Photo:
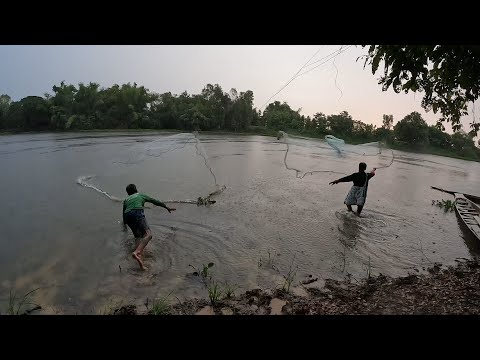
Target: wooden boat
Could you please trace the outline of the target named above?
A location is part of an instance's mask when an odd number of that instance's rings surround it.
[[[455,199],[455,207],[456,211],[465,225],[476,238],[480,241],[480,207],[473,202],[468,199],[462,194],[458,193],[454,193]]]

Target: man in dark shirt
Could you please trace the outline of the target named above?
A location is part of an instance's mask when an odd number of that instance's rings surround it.
[[[344,202],[346,204],[349,211],[353,211],[352,209],[352,205],[357,205],[357,215],[360,216],[365,203],[367,194],[368,182],[375,174],[375,167],[368,175],[365,171],[367,167],[366,163],[361,162],[359,165],[359,172],[350,175],[334,181],[330,182],[330,186],[342,182],[348,182],[352,181],[353,185],[348,194]]]

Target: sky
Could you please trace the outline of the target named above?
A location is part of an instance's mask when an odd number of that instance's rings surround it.
[[[105,45],[85,46],[32,46],[28,45],[16,46],[0,46],[0,94],[9,94],[14,101],[32,95],[42,96],[45,92],[52,93],[52,86],[64,81],[76,85],[81,82],[97,82],[103,87],[130,82],[134,82],[158,93],[169,92],[179,94],[184,91],[198,94],[207,83],[218,84],[227,92],[234,87],[238,92],[252,90],[254,94],[254,105],[260,109],[313,55],[312,63],[340,49],[341,45],[198,45],[140,46],[136,45],[122,46]],[[425,112],[421,107],[422,93],[396,94],[391,90],[383,92],[378,82],[381,72],[373,75],[369,66],[363,68],[364,61],[356,58],[366,54],[367,48],[343,45],[343,52],[332,60],[306,67],[303,71],[319,66],[294,80],[269,102],[285,100],[294,110],[301,109],[302,114],[311,116],[318,112],[328,115],[347,111],[354,119],[380,126],[383,114],[393,114],[395,123],[413,111],[418,111],[429,124],[434,124],[441,115]],[[461,120],[467,132],[474,115],[468,115]],[[451,126],[445,123],[446,131],[451,133]]]

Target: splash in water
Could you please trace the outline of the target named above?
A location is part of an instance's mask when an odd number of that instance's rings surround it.
[[[114,196],[103,190],[88,182],[88,180],[91,180],[96,175],[89,175],[85,176],[79,176],[76,181],[76,183],[84,187],[93,189],[94,190],[105,196],[111,200],[117,202],[121,202],[124,200]]]

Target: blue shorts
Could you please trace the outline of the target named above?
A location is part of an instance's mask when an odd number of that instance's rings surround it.
[[[141,238],[145,236],[146,232],[150,229],[146,220],[143,209],[134,209],[124,214],[124,220],[125,224],[129,226],[133,233],[136,238]]]

